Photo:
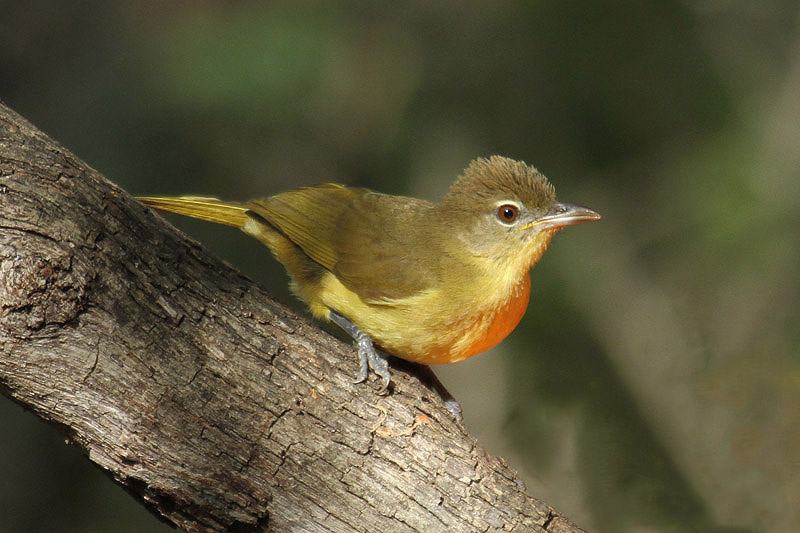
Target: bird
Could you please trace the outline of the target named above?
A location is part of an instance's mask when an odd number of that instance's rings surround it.
[[[366,381],[371,370],[381,379],[381,391],[389,386],[391,375],[386,357],[376,349],[412,362],[428,365],[458,362],[494,347],[515,329],[528,307],[531,287],[530,272],[547,248],[554,234],[563,227],[601,219],[593,209],[556,201],[554,188],[545,176],[527,163],[496,155],[473,160],[438,202],[379,193],[368,189],[329,183],[298,188],[260,199],[234,203],[203,196],[139,197],[140,202],[155,209],[236,227],[265,244],[287,271],[292,292],[306,304],[315,318],[337,324],[356,342],[360,367],[354,383]]]

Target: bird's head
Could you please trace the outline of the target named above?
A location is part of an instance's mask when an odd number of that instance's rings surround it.
[[[526,270],[537,262],[547,247],[554,233],[563,227],[597,220],[601,216],[589,208],[557,202],[554,189],[548,180],[532,166],[500,156],[475,159],[456,181],[437,206],[453,227],[451,232],[476,260],[490,260],[489,264],[498,265],[507,270]]]

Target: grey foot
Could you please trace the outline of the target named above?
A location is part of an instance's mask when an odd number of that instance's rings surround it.
[[[418,369],[417,374],[420,379],[427,385],[435,390],[443,401],[447,410],[459,424],[463,421],[462,409],[460,405],[444,386],[432,370],[430,366],[420,365],[416,365]]]
[[[462,409],[459,403],[452,397],[445,400],[445,405],[446,409],[450,412],[458,423],[463,423],[463,414]]]
[[[379,392],[385,392],[390,384],[391,374],[386,357],[378,353],[374,347],[371,337],[359,329],[355,324],[345,317],[334,311],[330,311],[330,319],[338,325],[354,339],[358,348],[360,367],[359,372],[353,383],[360,383],[367,380],[370,369],[381,378],[381,388]]]

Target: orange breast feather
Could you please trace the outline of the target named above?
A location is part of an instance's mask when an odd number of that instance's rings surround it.
[[[468,338],[473,337],[467,347],[455,351],[453,345],[440,346],[416,361],[425,364],[440,364],[457,362],[490,349],[501,341],[513,331],[523,317],[528,305],[530,294],[530,278],[527,272],[510,299],[496,307],[483,310],[475,316],[470,316],[452,326],[455,330],[462,329],[462,335]]]

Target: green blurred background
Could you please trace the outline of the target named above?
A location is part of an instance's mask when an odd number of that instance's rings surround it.
[[[592,532],[741,531],[791,532],[800,530],[800,83],[800,8],[796,1],[676,1],[358,2],[90,2],[0,1],[0,99],[132,194],[198,193],[236,199],[264,196],[298,185],[334,181],[436,200],[473,157],[500,154],[529,161],[552,179],[561,200],[588,205],[602,213],[603,221],[562,231],[534,272],[531,307],[516,332],[492,352],[436,371],[464,407],[466,423],[489,452],[507,457],[532,492]],[[0,528],[9,531],[147,531],[166,528],[64,442],[60,434],[8,400],[0,399]],[[173,218],[174,223],[294,307],[282,271],[257,242],[232,229]]]

